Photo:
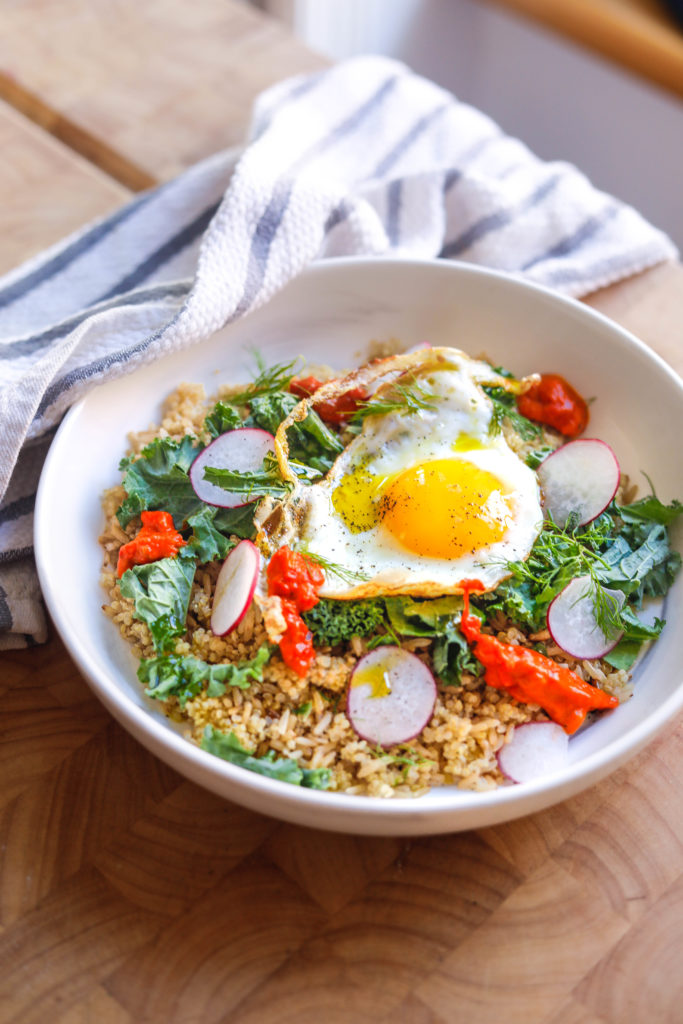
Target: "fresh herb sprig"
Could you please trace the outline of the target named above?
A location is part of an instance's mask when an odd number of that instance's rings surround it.
[[[678,501],[664,506],[654,494],[627,506],[612,505],[594,521],[580,528],[570,519],[563,530],[551,521],[546,522],[526,562],[507,563],[511,576],[499,585],[494,593],[477,598],[476,602],[488,611],[499,610],[519,625],[537,631],[545,625],[548,607],[555,596],[574,578],[589,575],[596,622],[609,637],[624,630],[617,647],[604,658],[612,667],[627,669],[633,664],[644,642],[658,636],[664,624],[659,618],[650,626],[635,615],[645,596],[664,596],[682,563],[680,557],[670,546],[666,528],[683,510]],[[609,590],[621,590],[626,597],[622,606]]]
[[[406,384],[395,383],[387,394],[380,397],[374,397],[360,404],[352,416],[352,422],[359,422],[372,415],[384,415],[396,412],[409,415],[424,411],[432,411],[436,409],[436,396],[431,392],[416,378]]]
[[[530,420],[518,412],[516,405],[516,396],[501,386],[483,385],[483,390],[491,400],[493,405],[492,417],[490,423],[489,432],[493,437],[501,432],[503,422],[506,418],[514,430],[524,441],[531,441],[542,437],[542,429],[540,425]]]
[[[609,614],[610,603],[602,585],[600,570],[607,573],[609,565],[599,552],[613,528],[609,516],[601,516],[580,534],[572,528],[571,522],[563,529],[550,520],[546,522],[526,561],[516,561],[507,564],[513,583],[529,583],[535,599],[534,620],[525,623],[535,629],[540,628],[550,602],[573,578],[590,576],[594,598],[596,617],[599,626],[606,632],[613,628],[614,616]],[[509,586],[511,582],[505,581],[502,586]]]
[[[292,380],[298,373],[297,367],[300,363],[299,356],[286,363],[276,363],[271,366],[266,365],[260,353],[255,352],[254,356],[258,368],[258,372],[251,384],[242,391],[230,396],[230,402],[233,406],[248,405],[255,397],[287,391]]]
[[[370,578],[366,573],[348,568],[338,563],[336,563],[317,553],[311,552],[306,544],[299,544],[298,551],[308,559],[314,562],[329,575],[335,576],[348,585],[351,586],[357,583],[366,581]]]

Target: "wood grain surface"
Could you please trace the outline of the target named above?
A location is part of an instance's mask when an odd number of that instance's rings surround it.
[[[226,802],[192,785],[160,762],[123,731],[93,696],[52,629],[47,645],[0,655],[2,710],[0,757],[0,1020],[4,1024],[157,1024],[471,1024],[679,1024],[683,999],[680,953],[683,936],[683,809],[680,796],[683,721],[673,722],[647,750],[599,785],[540,814],[478,832],[411,840],[340,836],[283,824]],[[297,70],[309,60],[279,29],[226,0],[187,6],[169,4],[164,43],[196,68],[196,137],[177,136],[174,116],[135,117],[122,132],[125,111],[115,113],[108,80],[90,90],[88,124],[67,107],[68,74],[56,55],[54,94],[44,51],[23,38],[27,9],[51,21],[53,9],[31,0],[15,6],[24,86],[60,117],[97,136],[99,103],[103,126],[118,120],[117,131],[102,131],[104,156],[121,146],[121,162],[158,178],[237,137],[249,99],[274,69]],[[0,175],[3,266],[18,260],[121,201],[127,189],[77,153],[20,114],[0,108],[0,133],[7,159]],[[591,303],[628,326],[680,368],[682,359],[683,269],[662,267],[591,297]],[[193,35],[186,36],[190,9],[221,20],[231,41],[222,72],[244,104],[240,111],[209,101]],[[75,36],[101,11],[142,18],[133,3],[69,3],[63,9]],[[163,108],[163,82],[151,98],[140,80],[138,110]],[[8,46],[13,36],[4,23],[0,33]],[[40,39],[50,39],[49,26],[40,24]],[[105,53],[110,67],[124,58]],[[215,85],[216,63],[206,73]]]

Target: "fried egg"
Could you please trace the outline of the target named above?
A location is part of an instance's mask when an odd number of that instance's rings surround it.
[[[395,357],[400,382],[420,389],[418,407],[383,401],[389,411],[366,416],[360,433],[350,442],[323,481],[297,488],[286,509],[291,537],[286,541],[338,570],[329,569],[320,596],[341,599],[383,595],[431,596],[461,592],[463,581],[477,579],[485,589],[492,589],[509,573],[506,563],[526,557],[543,524],[536,474],[511,450],[493,420],[493,403],[482,389],[481,382],[502,383],[488,364],[477,361],[456,349],[431,349],[410,358]],[[375,400],[398,395],[395,378],[379,386]]]

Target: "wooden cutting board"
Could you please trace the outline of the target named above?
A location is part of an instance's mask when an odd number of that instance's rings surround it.
[[[0,1023],[171,1024],[337,1024],[619,1024],[681,1021],[683,982],[679,966],[683,929],[683,812],[680,794],[683,721],[673,722],[645,752],[598,786],[541,814],[479,832],[412,840],[342,837],[279,823],[219,799],[179,777],[124,732],[94,698],[53,632],[46,646],[0,654],[1,726],[0,779]],[[2,263],[5,268],[121,202],[132,188],[165,176],[240,136],[252,96],[270,80],[320,64],[274,24],[233,2],[201,0],[192,4],[70,1],[54,7],[26,0],[3,11],[0,42],[14,76],[3,84],[16,109],[0,106]],[[680,368],[683,313],[683,270],[663,267],[593,297],[591,303],[628,326]]]

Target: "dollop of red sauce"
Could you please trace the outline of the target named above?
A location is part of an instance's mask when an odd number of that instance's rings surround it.
[[[539,704],[553,721],[561,725],[570,736],[583,724],[588,711],[616,707],[619,700],[586,682],[569,669],[558,664],[539,652],[515,645],[505,643],[490,635],[482,634],[480,620],[470,612],[469,601],[471,585],[466,585],[464,591],[464,605],[460,628],[466,639],[473,647],[473,653],[485,668],[485,681],[490,687],[505,690],[521,702]]]
[[[309,610],[319,602],[318,593],[324,582],[324,573],[315,562],[284,545],[277,550],[271,558],[267,568],[268,595],[280,597],[283,614],[287,627],[279,645],[283,661],[302,678],[307,674],[315,654],[311,633],[301,616],[302,612]]]
[[[358,387],[350,389],[334,398],[314,404],[315,411],[325,422],[339,425],[344,423],[350,418],[360,405],[369,398],[369,393],[363,388]],[[323,385],[316,377],[309,376],[304,378],[298,378],[291,381],[289,387],[290,392],[302,398],[312,396]],[[326,381],[327,385],[334,381]]]
[[[141,514],[142,526],[134,538],[119,549],[116,577],[121,577],[123,573],[134,565],[146,564],[162,558],[175,556],[186,542],[175,529],[171,515],[163,511],[143,511]]]
[[[565,436],[574,437],[582,433],[588,424],[589,412],[587,403],[565,379],[556,374],[542,374],[539,382],[533,385],[523,394],[517,398],[517,410],[528,419],[545,424],[555,429]]]

